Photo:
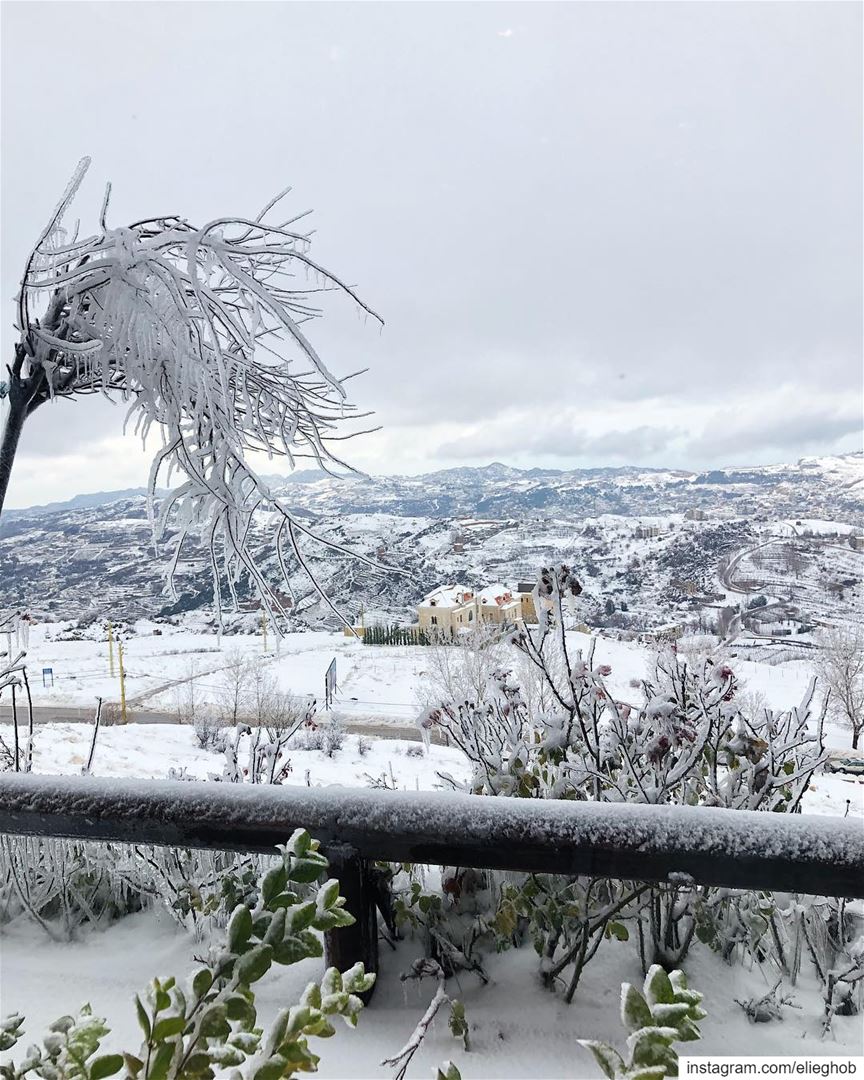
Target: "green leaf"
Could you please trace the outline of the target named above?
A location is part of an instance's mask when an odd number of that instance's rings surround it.
[[[143,1067],[143,1061],[133,1055],[124,1052],[123,1057],[127,1071],[131,1077],[136,1078]]]
[[[206,1009],[200,1022],[199,1029],[201,1037],[221,1039],[227,1038],[230,1033],[230,1028],[228,1024],[225,1004],[214,1004]]]
[[[194,976],[192,982],[192,987],[194,995],[198,999],[202,998],[209,990],[213,982],[213,975],[209,969],[203,968],[198,971]]]
[[[319,957],[323,955],[323,946],[321,940],[311,931],[305,930],[296,935],[304,944],[307,950],[307,955],[314,957]]]
[[[274,946],[280,942],[285,935],[287,913],[285,909],[280,909],[273,914],[266,931],[263,936],[263,943]]]
[[[228,928],[228,949],[233,953],[237,953],[248,941],[251,936],[253,927],[252,916],[249,908],[244,905],[239,905],[232,914]]]
[[[286,1075],[286,1071],[290,1068],[290,1063],[280,1055],[275,1055],[256,1069],[252,1076],[252,1080],[279,1080]]]
[[[273,948],[273,959],[280,965],[291,965],[299,962],[313,955],[304,941],[296,936],[289,936]]]
[[[241,994],[232,994],[225,1002],[226,1012],[228,1019],[233,1020],[244,1021],[250,1027],[254,1025],[256,1018],[256,1010],[254,1005],[245,997]]]
[[[139,1025],[142,1029],[146,1040],[149,1041],[151,1034],[151,1026],[149,1018],[138,994],[135,998],[136,1013]]]
[[[215,1075],[211,1066],[212,1064],[211,1057],[209,1053],[203,1051],[191,1055],[187,1060],[184,1066],[182,1074],[184,1077],[201,1077],[210,1080]]]
[[[269,910],[274,911],[284,908],[290,908],[295,906],[299,901],[299,895],[295,892],[289,891],[281,893],[272,900],[269,905]]]
[[[675,993],[669,978],[664,969],[659,965],[653,965],[647,973],[643,990],[645,998],[651,1006],[659,1003],[670,1004],[675,1001]]]
[[[677,1029],[657,1026],[646,1026],[633,1034],[626,1040],[631,1064],[641,1066],[649,1066],[673,1064],[677,1061],[677,1054],[670,1044],[678,1037]]]
[[[671,1026],[678,1026],[680,1022],[688,1016],[691,1008],[689,1004],[682,1002],[676,1002],[669,1004],[658,1004],[651,1007],[652,1016],[655,1022],[660,1025]]]
[[[273,949],[269,945],[261,944],[242,956],[237,963],[236,973],[240,982],[250,985],[262,978],[271,965],[273,958]]]
[[[323,911],[332,908],[339,896],[339,880],[330,878],[319,888],[317,898],[317,906],[318,910]]]
[[[505,902],[499,908],[494,918],[492,925],[496,932],[503,937],[510,937],[515,931],[517,924],[517,913],[514,905],[510,902]]]
[[[311,925],[316,915],[316,905],[314,901],[310,900],[298,906],[291,911],[290,915],[286,921],[291,933],[297,933]]]
[[[124,1057],[120,1054],[103,1055],[95,1059],[90,1066],[89,1073],[90,1080],[102,1080],[107,1077],[111,1076],[120,1071],[124,1064]]]
[[[635,987],[628,983],[623,983],[621,989],[621,1017],[623,1025],[631,1032],[653,1025],[653,1019],[649,1008],[644,998]]]
[[[176,1043],[165,1043],[160,1046],[155,1055],[147,1076],[147,1080],[165,1080],[176,1048]]]
[[[301,856],[307,852],[310,848],[312,843],[310,834],[305,829],[296,829],[286,846],[293,855]]]
[[[315,928],[322,931],[353,925],[356,920],[347,910],[340,908],[333,908],[316,917],[314,921]]]
[[[326,859],[319,862],[304,858],[294,862],[289,872],[289,877],[291,881],[306,884],[314,882],[319,879],[321,875],[327,867]]]
[[[171,1016],[158,1021],[153,1028],[153,1042],[160,1042],[170,1038],[181,1033],[186,1025],[186,1018],[182,1016]]]
[[[577,1040],[579,1044],[591,1052],[606,1077],[613,1080],[626,1070],[625,1062],[619,1053],[612,1047],[604,1043],[593,1040]]]
[[[265,905],[269,907],[271,902],[284,891],[288,878],[288,872],[287,867],[283,864],[272,869],[265,874],[262,881],[261,889],[262,899]]]
[[[606,931],[607,937],[614,937],[620,941],[629,941],[629,932],[626,926],[619,922],[612,921],[607,924]]]

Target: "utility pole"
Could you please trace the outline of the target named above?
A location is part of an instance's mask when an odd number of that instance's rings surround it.
[[[109,668],[110,676],[112,680],[115,674],[114,659],[114,647],[113,628],[110,619],[107,624],[107,637],[109,648]]]
[[[121,724],[127,724],[127,711],[125,682],[125,673],[123,661],[123,645],[122,640],[118,640],[119,673],[120,683]]]

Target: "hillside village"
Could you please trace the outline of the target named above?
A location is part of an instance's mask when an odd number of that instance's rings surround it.
[[[864,509],[861,454],[749,472],[743,480],[732,471],[724,485],[710,487],[738,499],[716,501],[704,516],[678,508],[667,484],[641,486],[633,515],[584,516],[577,510],[534,511],[528,516],[489,517],[475,512],[495,490],[501,507],[517,507],[525,479],[517,470],[462,470],[447,486],[468,513],[461,517],[413,514],[418,490],[430,502],[436,498],[440,477],[412,478],[410,499],[388,496],[389,512],[380,511],[375,485],[365,485],[369,504],[361,511],[327,511],[336,495],[357,490],[335,481],[287,484],[282,491],[301,510],[308,506],[308,521],[320,536],[370,557],[382,566],[378,571],[340,554],[305,544],[308,560],[328,594],[351,622],[382,623],[419,624],[422,598],[451,582],[478,595],[502,582],[492,599],[510,591],[511,601],[474,606],[496,620],[515,615],[517,601],[526,619],[529,593],[540,567],[561,561],[573,566],[582,584],[578,621],[595,628],[643,636],[673,623],[702,633],[728,622],[740,605],[752,627],[794,635],[801,628],[860,616]],[[110,499],[101,505],[10,512],[0,525],[0,605],[28,610],[38,620],[131,621],[139,618],[212,624],[212,584],[206,552],[190,537],[177,564],[174,596],[165,588],[165,561],[151,559],[152,539],[143,497]],[[295,630],[340,626],[303,573],[295,572],[279,599]],[[237,583],[238,613],[226,612],[227,632],[256,629],[260,621],[260,602],[244,580]],[[589,483],[610,503],[622,492],[634,499],[633,476],[613,474]],[[252,541],[267,539],[267,513],[253,526]],[[767,594],[771,603],[747,610],[748,602]],[[786,501],[795,502],[796,517],[782,516]],[[743,500],[753,509],[744,517],[733,516]],[[381,490],[393,490],[393,480],[381,480]],[[171,550],[170,527],[161,550]],[[460,612],[465,626],[471,610]]]

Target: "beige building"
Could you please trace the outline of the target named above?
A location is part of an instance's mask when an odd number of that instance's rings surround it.
[[[510,625],[523,622],[523,598],[499,582],[478,592],[466,586],[454,584],[441,586],[424,597],[417,609],[419,630],[449,634],[468,631],[482,624]],[[533,602],[529,595],[528,599],[533,613]]]
[[[418,607],[418,623],[420,631],[454,633],[461,629],[471,629],[476,625],[477,615],[477,605],[474,591],[465,586],[452,584],[440,587],[425,596]]]
[[[522,621],[522,606],[520,598],[516,596],[504,585],[497,583],[482,590],[477,596],[478,617],[482,623],[509,624],[514,624]]]

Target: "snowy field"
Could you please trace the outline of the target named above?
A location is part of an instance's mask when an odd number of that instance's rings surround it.
[[[291,633],[277,643],[271,633],[265,644],[261,635],[236,635],[221,637],[160,623],[160,636],[152,634],[157,625],[141,620],[124,640],[127,699],[132,710],[174,715],[182,688],[194,681],[196,696],[204,703],[219,696],[221,674],[236,654],[261,659],[283,690],[323,700],[325,672],[332,660],[336,659],[338,687],[334,711],[345,720],[412,729],[428,693],[426,683],[431,664],[430,651],[425,647],[367,646],[340,633],[321,632]],[[94,710],[97,695],[116,703],[120,692],[115,650],[115,677],[110,677],[109,647],[102,631],[94,625],[82,640],[67,640],[70,632],[60,624],[40,624],[32,629],[27,647],[34,701],[37,708],[61,707]],[[727,658],[752,706],[766,705],[781,711],[799,704],[812,676],[811,655],[783,663],[756,662],[736,655],[734,645]],[[635,700],[632,682],[648,675],[654,656],[646,646],[599,635],[595,640],[595,662],[613,668],[606,682],[619,700]],[[849,733],[826,723],[826,743],[832,750],[849,748]],[[572,652],[589,650],[593,637],[575,631],[569,635]],[[43,668],[52,668],[52,677],[42,677]]]

